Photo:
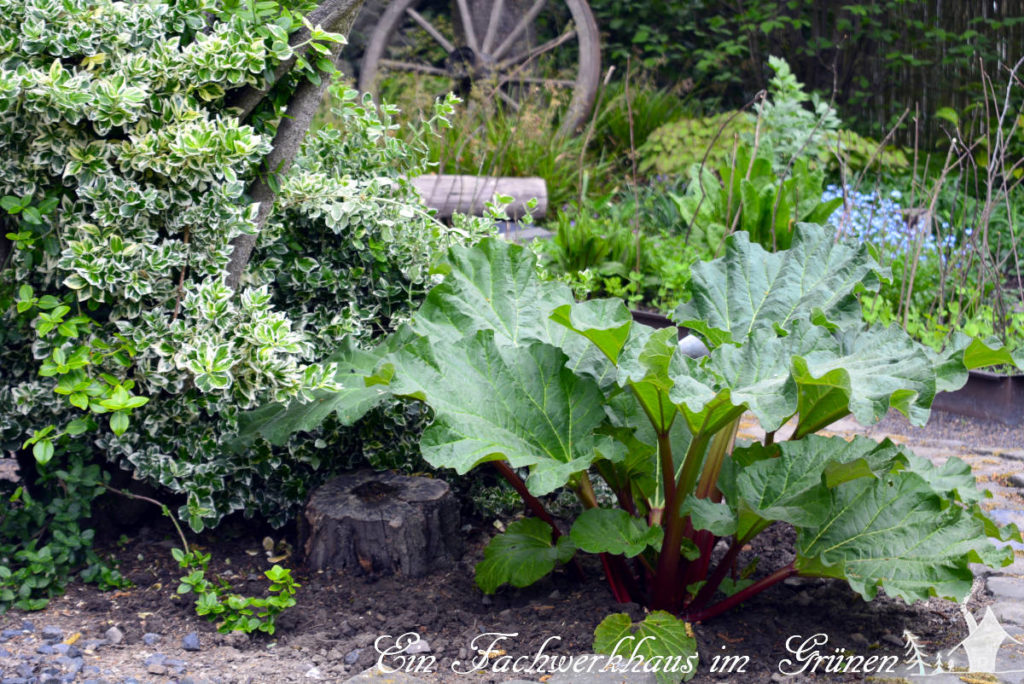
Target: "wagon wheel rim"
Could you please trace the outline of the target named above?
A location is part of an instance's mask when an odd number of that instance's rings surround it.
[[[570,92],[569,103],[562,114],[560,133],[573,133],[587,120],[599,87],[600,51],[596,22],[584,0],[533,0],[524,14],[514,18],[512,29],[502,33],[502,20],[508,18],[506,0],[494,0],[485,16],[474,17],[468,0],[452,0],[452,26],[445,26],[438,18],[420,12],[424,0],[393,0],[382,15],[367,47],[361,64],[359,88],[377,98],[379,79],[386,73],[403,72],[450,79],[459,87],[470,89],[488,99],[500,101],[516,112],[520,108],[524,93],[544,89],[554,92]],[[402,48],[400,30],[422,31],[421,37],[433,52],[434,59],[394,55]],[[573,72],[550,76],[536,74],[535,68],[553,57],[571,62]],[[549,32],[540,39],[537,27],[542,21]],[[453,29],[456,20],[464,29],[457,34]]]

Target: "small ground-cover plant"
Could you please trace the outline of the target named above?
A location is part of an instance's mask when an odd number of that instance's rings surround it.
[[[815,433],[850,413],[865,425],[878,421],[893,407],[923,425],[936,392],[961,387],[971,367],[1015,361],[1007,352],[961,336],[940,354],[915,342],[898,328],[863,327],[856,292],[876,290],[885,272],[863,247],[847,247],[821,226],[801,224],[789,250],[768,253],[741,232],[729,237],[724,258],[694,266],[688,300],[674,315],[712,350],[699,361],[680,352],[674,327],[658,331],[635,323],[619,300],[574,302],[566,286],[538,280],[533,254],[495,239],[449,251],[446,280],[433,289],[411,321],[376,350],[339,354],[341,392],[322,392],[312,404],[271,405],[249,416],[246,434],[281,442],[295,431],[315,428],[329,410],[349,421],[390,394],[427,402],[436,416],[420,442],[427,462],[462,474],[490,462],[516,487],[534,513],[491,540],[477,569],[477,584],[486,592],[533,583],[579,552],[599,553],[615,598],[654,608],[642,629],[662,634],[642,655],[693,656],[697,647],[683,620],[705,621],[793,575],[843,579],[866,600],[880,591],[911,601],[937,596],[960,600],[972,589],[971,562],[1008,565],[1013,551],[994,548],[989,539],[1019,538],[1016,528],[998,529],[979,504],[983,499],[968,465],[952,457],[940,468],[894,442],[819,436]],[[729,576],[742,547],[780,520],[797,528],[793,562],[739,582]],[[576,494],[584,509],[566,535],[537,498],[564,487]],[[763,442],[735,444],[737,420],[749,410],[767,433]],[[594,645],[607,653],[630,620],[621,614],[603,621]],[[614,494],[616,508],[600,504],[593,479],[600,477]],[[724,538],[729,551],[713,566],[711,551]],[[679,680],[680,673],[662,673],[663,681]]]
[[[212,621],[219,621],[218,632],[240,631],[246,633],[261,631],[272,635],[276,629],[276,620],[280,613],[296,604],[294,595],[300,586],[291,576],[291,571],[276,564],[264,573],[271,583],[269,589],[270,595],[263,598],[244,596],[232,592],[230,584],[222,580],[212,581],[205,576],[211,556],[195,549],[185,550],[174,548],[172,552],[173,557],[188,574],[182,577],[177,590],[178,594],[194,593],[196,597],[196,613]]]
[[[12,607],[25,611],[45,609],[50,598],[61,593],[72,578],[95,583],[103,589],[127,586],[127,582],[110,561],[101,557],[93,548],[94,529],[82,529],[83,520],[90,517],[94,500],[104,492],[109,476],[96,465],[87,465],[80,451],[65,455],[62,465],[39,464],[39,478],[28,487],[0,479],[0,495],[4,504],[0,507],[0,615]]]

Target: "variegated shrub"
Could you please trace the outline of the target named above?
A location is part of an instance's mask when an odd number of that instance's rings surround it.
[[[360,453],[360,434],[388,434],[377,449],[416,438],[415,415],[393,405],[376,414],[385,431],[331,426],[275,449],[263,444],[241,456],[222,447],[236,432],[238,411],[332,385],[332,365],[318,364],[345,334],[362,343],[397,326],[431,283],[431,256],[482,229],[475,222],[448,229],[428,216],[406,177],[422,170],[420,150],[392,136],[391,110],[378,110],[343,86],[334,86],[334,126],[306,133],[359,1],[237,3],[233,0],[0,0],[0,312],[0,448],[7,453],[34,449],[38,462],[58,458],[72,446],[188,497],[181,513],[196,530],[233,511],[264,514],[280,524],[300,500],[324,457]],[[443,124],[451,103],[440,104],[435,121]]]

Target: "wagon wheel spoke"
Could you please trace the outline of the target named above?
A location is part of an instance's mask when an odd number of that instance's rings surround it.
[[[558,37],[510,58],[502,61],[498,68],[504,69],[510,66],[524,62],[545,53],[555,49],[563,44],[568,42],[576,37],[576,33],[575,29],[570,29]]]
[[[467,4],[467,0],[457,0],[457,3],[462,23],[467,46],[475,53],[480,53],[480,47],[476,37],[474,23]]]
[[[485,54],[489,52],[493,44],[498,25],[504,9],[504,0],[493,0],[493,2],[484,39],[481,48],[481,52]]]
[[[450,76],[449,72],[443,69],[427,65],[388,59],[380,59],[380,65],[393,70],[415,72],[445,77]]]
[[[515,42],[527,29],[543,8],[546,0],[537,0],[526,13],[512,31],[506,36],[504,41],[496,48],[492,56],[496,60],[500,59],[511,47]]]
[[[498,98],[504,102],[517,112],[520,110],[520,104],[502,90],[501,85],[498,85],[494,91]]]
[[[455,51],[455,46],[449,41],[424,17],[414,9],[410,7],[406,9],[406,13],[418,24],[449,54]]]
[[[521,83],[542,84],[560,87],[566,87],[570,88],[575,87],[576,82],[568,79],[559,79],[524,76],[518,76],[511,74],[503,79],[501,83],[503,84],[511,82],[514,83]]]

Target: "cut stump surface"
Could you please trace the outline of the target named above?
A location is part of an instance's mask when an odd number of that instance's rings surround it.
[[[369,575],[399,574],[410,577],[419,577],[450,566],[463,554],[458,503],[445,482],[435,479],[361,470],[336,477],[315,490],[306,506],[304,551],[310,570],[360,570]]]

